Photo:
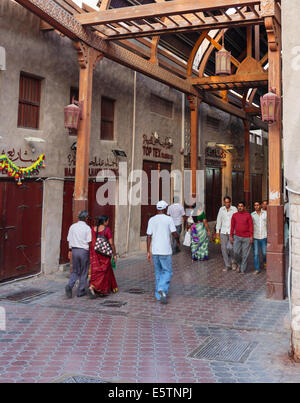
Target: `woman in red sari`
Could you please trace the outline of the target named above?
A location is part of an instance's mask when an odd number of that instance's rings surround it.
[[[100,296],[104,296],[109,294],[111,292],[117,292],[118,288],[116,280],[113,271],[111,263],[111,257],[108,257],[96,252],[94,248],[96,241],[97,233],[105,236],[110,244],[113,252],[113,256],[116,262],[116,252],[114,244],[112,238],[111,230],[108,226],[109,220],[107,216],[99,216],[98,219],[98,225],[92,228],[92,241],[90,249],[91,276],[88,294],[92,299],[97,298],[97,294]]]

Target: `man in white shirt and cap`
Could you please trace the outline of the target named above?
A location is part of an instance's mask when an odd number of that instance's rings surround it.
[[[182,231],[182,225],[186,218],[186,214],[184,209],[182,205],[179,203],[179,199],[176,195],[173,201],[174,201],[172,205],[168,206],[167,213],[167,215],[171,216],[174,222],[179,239]],[[172,246],[173,254],[177,253],[181,250],[177,247],[177,243],[176,238],[173,238],[173,242]]]
[[[224,206],[220,208],[217,218],[216,231],[216,236],[220,239],[221,243],[221,249],[223,258],[225,265],[223,271],[236,270],[237,266],[231,256],[232,254],[232,247],[230,241],[231,219],[234,213],[238,212],[237,208],[231,205],[231,198],[228,196],[224,196]]]
[[[68,285],[65,287],[65,291],[68,298],[72,298],[72,290],[77,280],[79,279],[79,285],[76,296],[81,297],[86,294],[86,290],[89,267],[89,248],[92,238],[91,229],[86,222],[88,218],[88,212],[84,210],[79,213],[78,217],[79,221],[76,223],[72,224],[69,230],[67,239],[69,243],[69,259],[72,259],[72,271]]]
[[[167,296],[171,278],[173,273],[172,268],[172,249],[170,236],[171,234],[176,238],[178,248],[180,245],[179,239],[173,219],[166,215],[168,204],[164,201],[159,201],[156,206],[157,210],[157,214],[153,217],[151,217],[148,223],[147,234],[147,257],[149,262],[151,262],[150,246],[152,241],[152,258],[154,266],[156,283],[155,298],[163,304],[167,304]]]

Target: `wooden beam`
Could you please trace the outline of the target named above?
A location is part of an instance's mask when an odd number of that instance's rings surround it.
[[[253,82],[268,81],[268,72],[264,72],[266,73],[254,73],[244,74],[246,73],[226,76],[218,76],[202,77],[190,78],[189,81],[194,85],[202,85],[221,84],[240,83],[244,84],[249,82]]]
[[[213,2],[210,0],[203,0],[200,2],[197,0],[173,0],[172,2],[154,3],[144,5],[120,8],[84,14],[79,14],[75,16],[81,24],[85,26],[92,25],[99,25],[109,23],[125,21],[130,21],[134,19],[141,19],[192,13],[201,12],[218,9],[218,8],[223,9],[240,6],[247,6],[260,4],[260,0],[214,0]]]
[[[80,69],[79,92],[79,101],[82,102],[82,119],[79,124],[77,139],[76,166],[75,175],[75,181],[73,205],[73,222],[77,221],[79,211],[84,210],[88,210],[88,177],[90,154],[91,115],[92,101],[92,93],[93,71],[97,62],[103,58],[102,54],[80,42],[75,42],[75,48],[77,52]]]
[[[198,97],[192,96],[188,97],[190,107],[191,135],[191,158],[190,162],[191,166],[190,166],[192,173],[192,199],[196,198],[196,194],[197,188],[196,183],[198,164],[198,139],[199,117],[198,118],[199,111],[199,107],[200,101]]]

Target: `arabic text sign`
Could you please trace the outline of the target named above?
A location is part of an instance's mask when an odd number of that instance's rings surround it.
[[[0,331],[5,331],[6,329],[6,313],[5,309],[6,308],[0,307]]]

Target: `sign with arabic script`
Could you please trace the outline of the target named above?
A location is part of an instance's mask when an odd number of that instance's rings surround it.
[[[173,160],[173,155],[166,151],[167,150],[171,149],[173,147],[173,143],[171,138],[169,137],[165,137],[163,141],[158,135],[156,137],[153,133],[149,138],[145,133],[143,136],[143,153],[144,157],[151,157],[163,159]]]
[[[95,177],[103,170],[111,170],[117,174],[118,168],[118,162],[115,160],[111,160],[108,156],[104,159],[96,156],[89,162],[89,177]],[[75,177],[76,158],[76,154],[75,153],[71,153],[67,155],[68,162],[68,166],[65,170],[65,177]]]
[[[6,151],[3,149],[1,154],[6,155],[12,162],[19,161],[27,163],[34,163],[38,160],[37,159],[33,159],[28,156],[28,154],[27,150],[23,151],[20,148],[18,152],[14,148],[11,150]]]

